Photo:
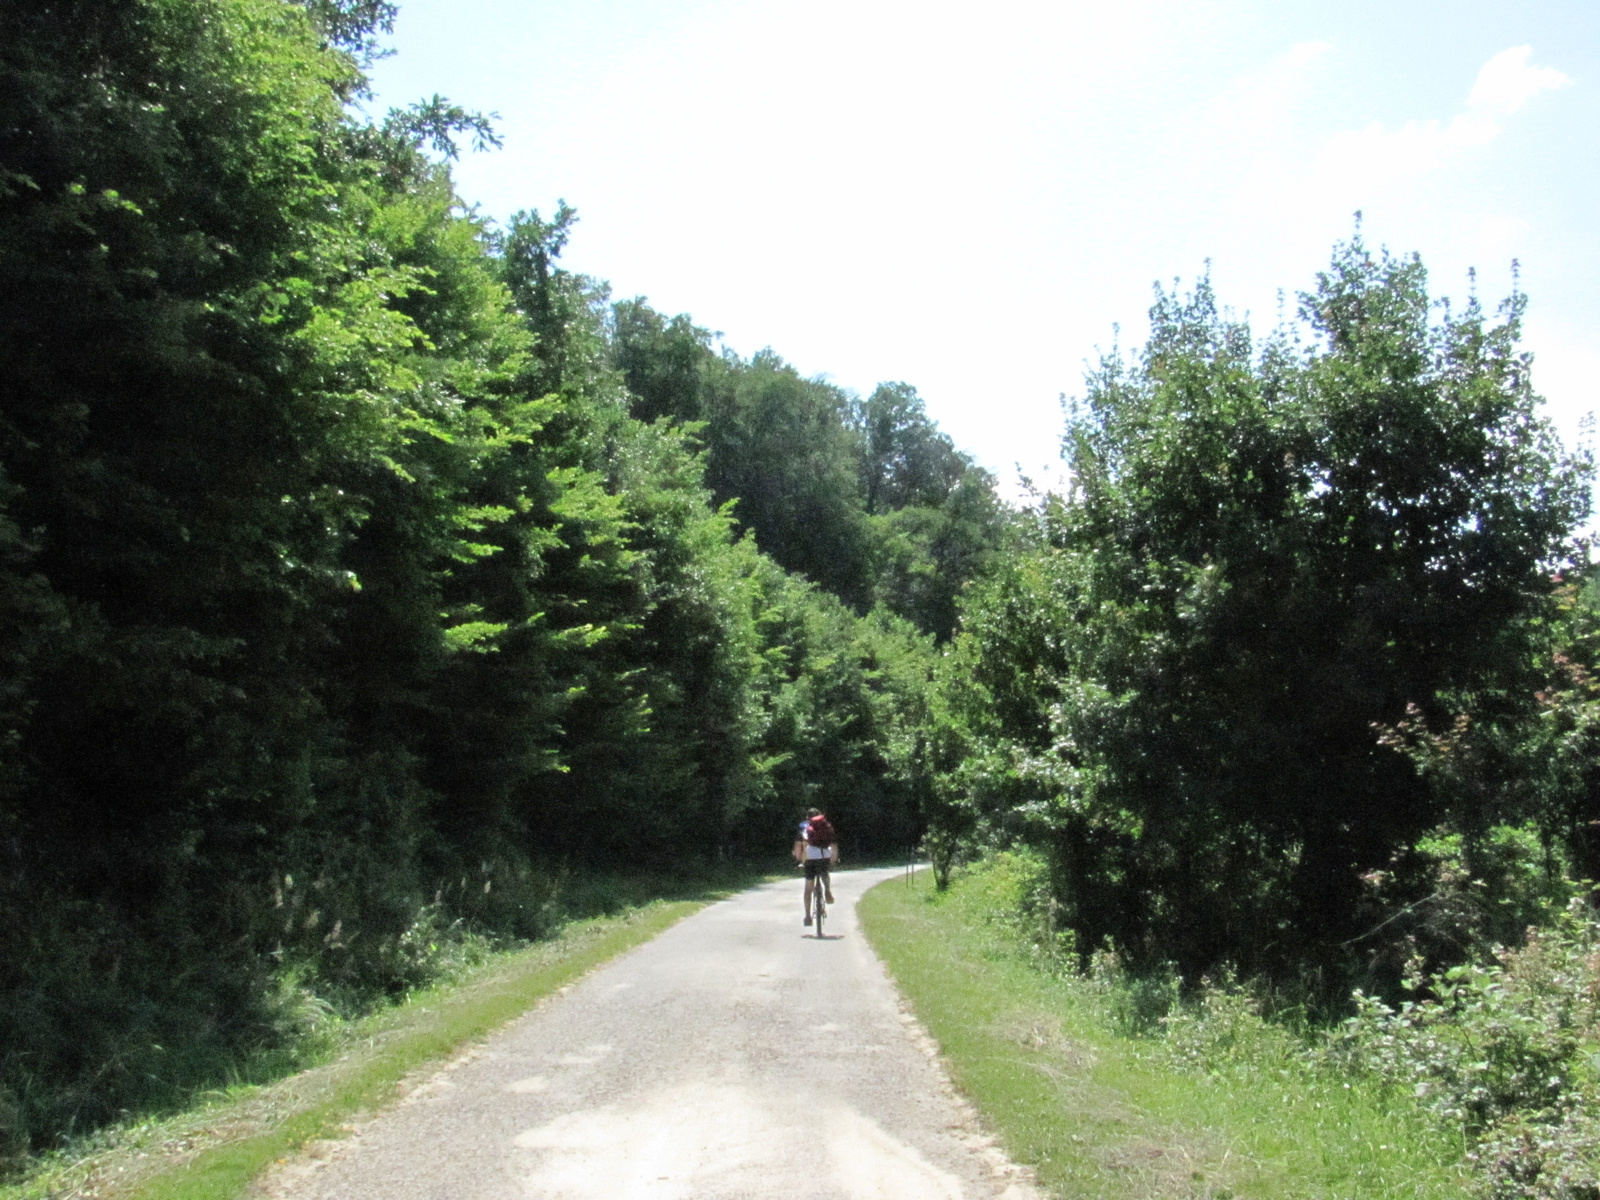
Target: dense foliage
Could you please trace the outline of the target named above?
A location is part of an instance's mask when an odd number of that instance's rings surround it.
[[[1104,360],[1070,417],[1065,443],[1073,489],[1039,505],[1019,543],[970,599],[944,674],[927,752],[946,837],[1022,838],[1047,852],[1061,921],[1085,953],[1109,940],[1130,963],[1175,963],[1189,980],[1224,964],[1340,998],[1357,977],[1395,985],[1410,953],[1456,956],[1518,933],[1519,900],[1469,946],[1444,944],[1464,928],[1440,917],[1473,886],[1507,883],[1532,856],[1553,877],[1591,839],[1585,676],[1567,656],[1565,702],[1557,697],[1558,651],[1581,638],[1557,572],[1574,551],[1567,539],[1587,511],[1587,461],[1566,456],[1537,410],[1526,356],[1515,347],[1523,300],[1514,297],[1493,321],[1474,302],[1458,312],[1431,302],[1420,262],[1372,254],[1357,240],[1340,247],[1293,327],[1256,348],[1246,326],[1221,312],[1205,282],[1191,296],[1159,295],[1143,353]],[[1514,832],[1527,822],[1532,850]]]
[[[0,586],[0,1154],[181,1097],[293,1043],[297,1023],[414,987],[436,970],[442,931],[463,923],[488,936],[538,937],[560,916],[562,880],[573,870],[650,868],[737,853],[780,855],[805,804],[825,802],[855,855],[908,846],[919,833],[916,793],[894,766],[961,587],[997,543],[1004,515],[987,476],[954,450],[902,384],[861,403],[763,353],[749,362],[713,351],[705,334],[559,267],[572,212],[489,227],[456,199],[447,166],[462,140],[493,142],[488,123],[438,97],[370,123],[350,103],[393,8],[373,0],[25,0],[0,14]]]

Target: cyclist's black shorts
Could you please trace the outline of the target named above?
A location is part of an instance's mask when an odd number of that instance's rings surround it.
[[[831,868],[831,859],[823,858],[819,859],[805,859],[805,878],[809,880],[829,876]]]

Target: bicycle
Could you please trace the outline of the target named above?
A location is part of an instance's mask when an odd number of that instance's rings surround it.
[[[817,878],[813,899],[813,915],[815,926],[815,937],[819,940],[823,938],[823,925],[826,908],[825,896],[827,890],[824,877]]]

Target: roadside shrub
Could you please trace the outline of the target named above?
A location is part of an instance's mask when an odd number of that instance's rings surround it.
[[[1597,1200],[1600,1196],[1600,1119],[1592,1112],[1574,1109],[1563,1114],[1558,1121],[1547,1121],[1515,1114],[1488,1132],[1470,1158],[1482,1173],[1480,1192],[1487,1200]]]
[[[460,918],[450,920],[441,903],[432,903],[421,908],[412,923],[393,943],[390,973],[394,980],[413,990],[441,980],[458,977],[466,971],[486,961],[494,948],[490,939],[469,929]]]
[[[963,890],[964,899],[978,909],[984,922],[1000,929],[1017,942],[1038,965],[1052,972],[1077,973],[1077,945],[1073,931],[1062,926],[1060,909],[1051,882],[1049,865],[1042,855],[1026,848],[994,852],[968,867]]]
[[[1550,928],[1531,928],[1521,949],[1501,949],[1489,965],[1460,965],[1428,979],[1411,978],[1412,987],[1432,994],[1395,1008],[1357,992],[1357,1014],[1346,1022],[1328,1048],[1352,1070],[1375,1075],[1392,1087],[1410,1092],[1422,1105],[1476,1132],[1514,1113],[1566,1113],[1596,1096],[1595,1052],[1600,1034],[1600,925],[1583,902],[1575,901]]]
[[[21,1167],[25,1161],[29,1150],[29,1139],[24,1113],[9,1089],[0,1086],[0,1180]]]
[[[1125,1036],[1144,1037],[1160,1033],[1170,1015],[1178,1009],[1182,999],[1182,981],[1172,964],[1135,971],[1129,970],[1116,950],[1109,943],[1090,957],[1087,980],[1098,993],[1111,1026]]]
[[[1186,989],[1176,969],[1132,971],[1110,943],[1089,955],[1085,969],[1053,923],[1047,861],[1029,850],[990,854],[965,870],[953,895],[1039,967],[1094,1000],[1111,1028],[1198,1074],[1255,1076],[1265,1083],[1292,1077],[1336,1095],[1356,1084],[1375,1088],[1388,1104],[1463,1136],[1481,1200],[1600,1200],[1600,920],[1586,901],[1574,898],[1545,925],[1528,927],[1522,946],[1496,949],[1487,961],[1428,973],[1423,949],[1415,948],[1404,982],[1415,998],[1393,1006],[1358,990],[1355,1014],[1331,1029],[1297,1026],[1292,1012],[1267,1013],[1262,997],[1228,973]],[[1496,848],[1530,880],[1526,839],[1503,838]],[[1546,893],[1532,897],[1531,908],[1549,902]],[[1430,846],[1443,859],[1454,846]]]
[[[1545,843],[1534,823],[1494,825],[1471,840],[1447,826],[1436,828],[1393,857],[1386,869],[1369,871],[1360,877],[1374,927],[1350,943],[1366,960],[1366,973],[1374,991],[1393,993],[1403,975],[1440,974],[1453,965],[1489,957],[1497,946],[1520,943],[1529,927],[1552,925],[1581,888],[1568,877],[1566,861]]]
[[[1574,899],[1551,926],[1530,928],[1521,948],[1498,950],[1489,965],[1460,965],[1428,978],[1412,977],[1407,983],[1424,998],[1392,1007],[1357,992],[1358,1010],[1328,1043],[1327,1055],[1347,1070],[1366,1074],[1476,1137],[1477,1145],[1469,1157],[1478,1171],[1478,1192],[1489,1200],[1600,1200],[1600,923],[1586,902]]]
[[[303,969],[287,968],[274,975],[262,1001],[263,1023],[270,1032],[272,1045],[295,1048],[300,1053],[314,1053],[326,1044],[330,1033],[340,1020],[337,1010],[329,1000],[317,993]]]
[[[1219,981],[1203,980],[1195,995],[1175,1004],[1160,1021],[1170,1056],[1197,1071],[1214,1074],[1225,1067],[1249,1063],[1263,1063],[1278,1066],[1309,1057],[1305,1041],[1286,1028],[1263,1017],[1261,1002],[1241,987],[1230,974]]]

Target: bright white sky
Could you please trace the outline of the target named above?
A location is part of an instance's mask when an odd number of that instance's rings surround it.
[[[1209,258],[1220,298],[1264,330],[1276,321],[1279,293],[1307,289],[1360,208],[1369,242],[1423,255],[1437,292],[1463,299],[1472,267],[1490,304],[1508,293],[1513,257],[1532,301],[1525,342],[1537,355],[1535,380],[1570,439],[1583,413],[1600,407],[1600,10],[1596,0],[1067,0],[954,4],[925,0],[403,0],[391,57],[374,70],[380,108],[441,92],[466,107],[497,112],[505,150],[462,159],[460,190],[492,217],[569,200],[581,216],[565,262],[669,313],[685,311],[745,356],[768,344],[799,368],[864,393],[882,379],[912,382],[951,436],[1009,483],[1016,467],[1049,478],[1061,425],[1058,395],[1081,393],[1084,365],[1121,330],[1124,347],[1142,340],[1153,281],[1193,280]]]

